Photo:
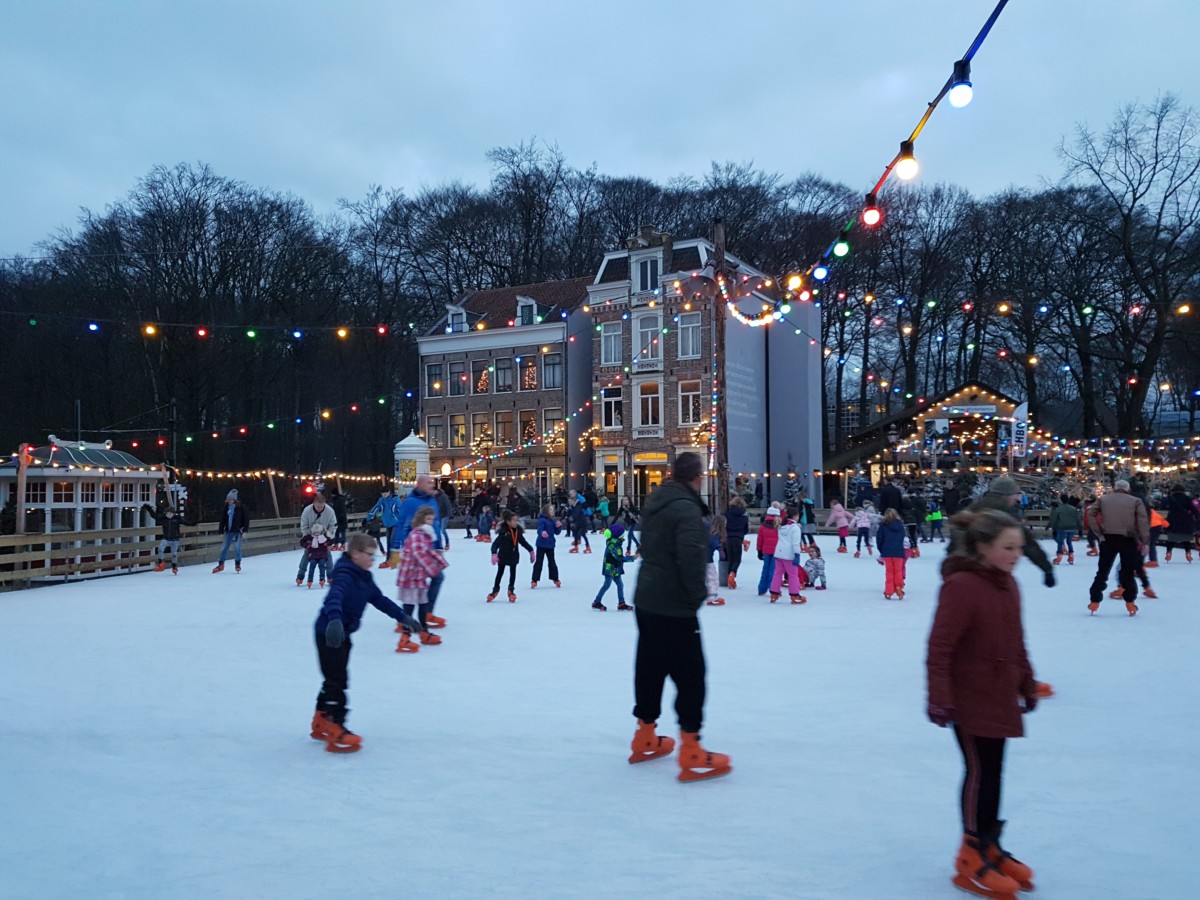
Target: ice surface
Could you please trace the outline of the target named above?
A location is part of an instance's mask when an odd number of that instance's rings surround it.
[[[18,898],[642,897],[932,898],[962,896],[949,885],[960,829],[956,802],[962,766],[951,733],[924,720],[924,646],[935,599],[942,544],[910,563],[907,600],[882,601],[883,569],[872,559],[837,555],[824,539],[831,588],[798,607],[754,596],[759,564],[750,553],[727,606],[701,611],[709,669],[705,744],[733,758],[734,773],[712,782],[680,785],[672,758],[630,766],[634,615],[588,607],[600,583],[601,554],[560,555],[564,588],[529,588],[530,565],[521,562],[517,604],[483,602],[493,577],[487,547],[456,534],[439,612],[449,620],[443,645],[396,655],[392,621],[371,608],[353,641],[350,726],[365,739],[359,754],[329,754],[307,735],[319,678],[311,635],[320,593],[294,586],[296,552],[247,558],[242,575],[196,566],[0,595],[0,680],[4,709],[0,735],[0,896]],[[1038,896],[1122,900],[1190,897],[1198,822],[1196,641],[1200,620],[1195,584],[1200,568],[1177,559],[1149,573],[1161,599],[1140,601],[1142,613],[1130,620],[1120,602],[1106,600],[1098,617],[1086,615],[1086,589],[1096,562],[1080,553],[1052,591],[1026,561],[1021,564],[1027,640],[1036,673],[1059,693],[1026,719],[1029,737],[1009,742],[1002,814],[1009,822],[1005,843],[1037,871]],[[392,593],[392,575],[375,576]]]

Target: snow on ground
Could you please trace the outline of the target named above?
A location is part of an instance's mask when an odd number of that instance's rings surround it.
[[[734,758],[730,777],[680,785],[673,759],[628,766],[635,625],[632,614],[588,608],[599,583],[600,555],[569,555],[560,541],[563,588],[528,589],[529,564],[521,563],[518,603],[483,603],[492,577],[487,547],[457,534],[439,612],[448,618],[444,645],[396,655],[392,621],[371,608],[353,642],[350,725],[365,738],[361,753],[335,756],[307,736],[319,679],[311,630],[321,593],[293,586],[297,552],[248,558],[242,574],[213,575],[205,565],[0,595],[0,673],[5,711],[0,733],[4,817],[0,843],[0,896],[18,898],[641,897],[930,898],[960,896],[949,884],[960,831],[956,802],[962,766],[952,735],[924,720],[924,650],[938,583],[939,544],[909,564],[909,597],[900,603],[881,600],[883,570],[873,559],[834,555],[835,539],[823,539],[832,588],[799,607],[758,599],[752,586],[760,567],[751,552],[727,607],[702,609],[709,674],[705,744]],[[1051,591],[1027,562],[1021,564],[1027,639],[1036,673],[1059,692],[1027,719],[1028,738],[1009,742],[1003,807],[1008,846],[1035,868],[1040,896],[1122,900],[1193,897],[1189,864],[1198,830],[1196,633],[1200,614],[1193,585],[1200,568],[1178,559],[1150,572],[1161,599],[1145,601],[1133,620],[1112,600],[1093,618],[1084,605],[1095,562],[1080,554]],[[387,571],[375,576],[391,592]]]

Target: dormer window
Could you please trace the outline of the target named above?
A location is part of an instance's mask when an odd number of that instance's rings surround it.
[[[518,302],[518,321],[520,325],[533,325],[536,321],[536,303],[531,300],[520,299]]]
[[[466,316],[465,312],[451,310],[448,315],[448,333],[460,333],[467,331]]]
[[[639,292],[654,290],[659,287],[659,259],[656,257],[642,260],[638,265],[639,279]]]

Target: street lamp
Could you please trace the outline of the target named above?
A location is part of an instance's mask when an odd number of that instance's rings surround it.
[[[898,453],[897,446],[899,439],[899,435],[894,422],[890,427],[887,433],[887,438],[892,455],[893,465],[892,471],[895,476],[898,471]]]

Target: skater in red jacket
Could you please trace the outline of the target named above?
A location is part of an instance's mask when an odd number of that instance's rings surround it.
[[[1004,823],[998,818],[1005,740],[1023,735],[1022,714],[1033,711],[1038,701],[1036,684],[1024,644],[1020,594],[1012,573],[1023,552],[1025,531],[1006,513],[991,510],[956,514],[952,523],[964,537],[959,550],[947,556],[942,566],[943,584],[927,648],[928,718],[941,727],[952,725],[966,764],[961,796],[964,837],[956,859],[956,887],[984,896],[1007,898],[1019,890],[1032,890],[1032,871],[1001,848],[999,838]]]

